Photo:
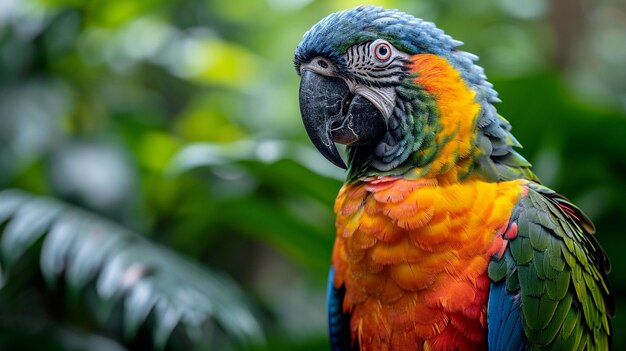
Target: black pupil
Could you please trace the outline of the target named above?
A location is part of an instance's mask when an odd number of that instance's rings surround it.
[[[388,50],[386,46],[382,45],[381,45],[378,50],[378,52],[381,57],[385,57],[388,53]]]
[[[320,67],[324,68],[328,68],[328,66],[327,62],[326,62],[323,60],[318,60],[317,62]]]

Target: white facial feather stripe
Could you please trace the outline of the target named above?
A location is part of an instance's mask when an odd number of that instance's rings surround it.
[[[409,55],[397,49],[393,45],[382,39],[377,40],[359,45],[355,45],[349,48],[344,57],[348,70],[362,83],[381,86],[392,85],[398,82],[404,75],[405,63],[408,59]],[[377,54],[376,50],[381,50]],[[389,54],[387,50],[391,51]],[[378,58],[382,57],[385,59]]]

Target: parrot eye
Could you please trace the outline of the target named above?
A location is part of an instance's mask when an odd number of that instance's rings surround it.
[[[390,59],[392,51],[390,46],[387,42],[382,42],[377,44],[374,48],[374,53],[376,58],[381,61],[386,61]]]

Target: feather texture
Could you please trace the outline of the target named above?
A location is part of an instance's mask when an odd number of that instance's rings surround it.
[[[509,227],[516,226],[518,234],[511,240],[507,240],[508,246],[503,256],[493,261],[489,268],[489,276],[498,287],[506,285],[505,295],[510,299],[519,299],[519,312],[525,338],[530,349],[554,348],[573,349],[606,350],[610,348],[610,317],[614,312],[614,305],[606,277],[609,269],[608,260],[592,235],[593,225],[581,211],[564,198],[549,189],[534,183],[528,183],[525,193],[516,206],[510,220]],[[502,299],[502,290],[493,290],[489,299]],[[496,325],[504,321],[496,314],[493,318]]]
[[[327,294],[328,308],[328,315],[329,337],[332,351],[339,351],[358,350],[358,345],[352,341],[350,334],[350,314],[343,311],[343,304],[345,292],[345,287],[343,286],[336,288],[333,283],[334,277],[334,269],[332,265],[329,274],[329,278]]]
[[[491,283],[488,306],[488,347],[490,351],[521,351],[525,349],[526,345],[523,335],[522,322],[520,318],[520,301],[519,296],[507,293],[505,282]]]
[[[346,288],[342,310],[351,314],[351,335],[363,350],[438,350],[449,349],[472,350],[486,347],[487,339],[486,307],[490,282],[486,274],[489,259],[500,252],[503,245],[503,238],[500,232],[508,220],[511,211],[523,190],[519,182],[490,183],[471,179],[462,184],[440,185],[436,179],[413,180],[398,178],[376,178],[345,186],[339,194],[335,208],[337,215],[337,236],[333,258],[335,273],[333,284],[334,289]]]

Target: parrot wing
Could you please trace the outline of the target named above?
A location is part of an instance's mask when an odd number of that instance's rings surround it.
[[[507,246],[503,252],[493,258],[488,268],[488,274],[492,282],[489,295],[488,314],[488,338],[489,350],[516,350],[542,348],[558,350],[606,349],[610,343],[609,318],[614,314],[614,304],[606,276],[610,268],[607,257],[593,236],[594,228],[590,220],[576,207],[563,197],[543,186],[529,181],[526,193],[520,198],[503,233]]]
[[[334,288],[334,267],[331,266],[329,274],[327,297],[328,302],[328,321],[330,342],[332,351],[346,351],[359,350],[358,345],[352,345],[350,327],[350,314],[343,311],[343,304],[345,292],[345,288],[343,285],[339,288]]]

